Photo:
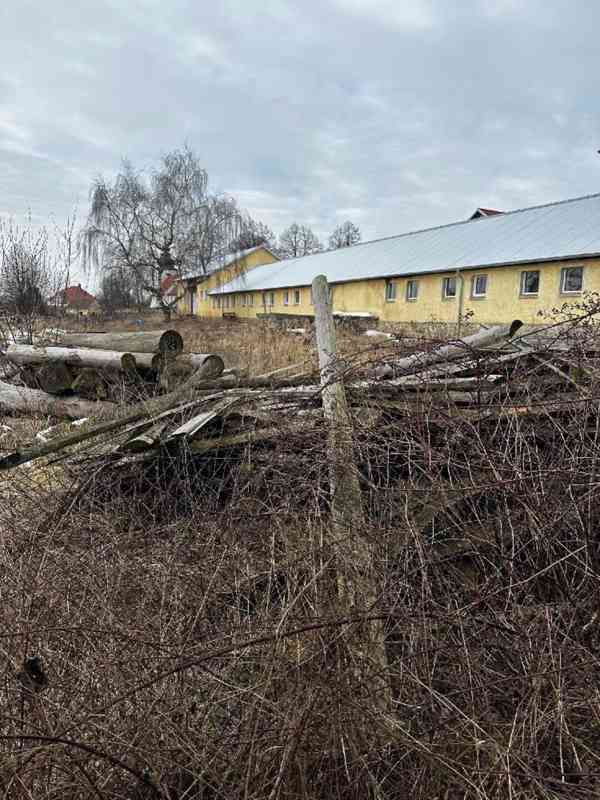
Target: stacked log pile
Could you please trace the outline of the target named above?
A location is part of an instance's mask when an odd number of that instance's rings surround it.
[[[115,403],[141,396],[148,397],[161,392],[166,388],[184,380],[200,367],[204,365],[206,376],[215,379],[223,373],[224,365],[220,357],[213,354],[183,354],[183,339],[177,331],[162,331],[70,334],[63,334],[59,343],[46,346],[10,343],[0,350],[4,373],[0,375],[0,404],[4,411],[18,411],[27,408],[55,415],[76,416],[89,415],[92,407],[87,401],[104,401],[96,408],[96,413],[104,413]]]
[[[37,367],[59,366],[52,378],[59,384],[65,371],[74,382],[87,380],[87,369],[95,373],[99,359],[105,359],[103,369],[139,376],[151,374],[163,394],[153,401],[117,408],[105,400],[91,410],[88,403],[79,409],[73,397],[48,402],[49,393],[35,399],[47,414],[70,417],[92,415],[107,420],[57,441],[7,454],[0,462],[0,470],[75,445],[80,455],[82,441],[101,443],[103,453],[112,452],[112,463],[133,454],[150,458],[183,445],[199,457],[224,448],[237,448],[294,433],[315,433],[322,425],[322,375],[299,372],[300,365],[258,376],[241,377],[231,371],[223,374],[223,361],[214,355],[180,354],[175,336],[165,349],[158,334],[125,334],[118,342],[131,348],[128,352],[115,350],[116,340],[107,336],[102,342],[104,350],[90,347],[96,340],[89,334],[69,338],[58,347],[34,348]],[[567,402],[585,401],[589,394],[586,384],[590,376],[575,363],[585,344],[567,338],[563,329],[527,330],[517,319],[508,325],[498,326],[403,357],[389,357],[385,363],[354,371],[348,361],[336,360],[336,372],[329,368],[330,378],[343,381],[353,425],[364,426],[366,419],[379,430],[402,423],[402,419],[428,408],[436,408],[446,421],[459,416],[468,419],[491,419],[560,412]],[[23,408],[23,399],[14,400],[15,387],[0,381],[0,410]],[[25,346],[10,346],[5,355],[14,364],[29,366],[33,357]]]

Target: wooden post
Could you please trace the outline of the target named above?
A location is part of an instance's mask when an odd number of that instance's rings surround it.
[[[352,425],[344,388],[337,362],[336,332],[331,308],[329,287],[326,277],[321,275],[313,279],[312,288],[315,311],[315,322],[324,414],[329,428],[329,461],[331,508],[330,549],[334,554],[337,589],[337,602],[346,614],[351,609],[366,613],[377,604],[377,591],[369,548],[363,536],[365,524],[360,486],[353,459]],[[370,661],[375,677],[369,678],[378,706],[388,709],[390,702],[389,677],[382,622],[371,622],[363,625],[358,636],[351,636],[348,643],[360,673],[365,670],[366,662]]]

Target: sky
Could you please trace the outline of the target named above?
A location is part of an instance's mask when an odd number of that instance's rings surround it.
[[[294,221],[308,224],[324,239],[345,218],[357,223],[365,241],[466,218],[478,205],[507,210],[600,191],[600,99],[598,95],[600,4],[587,0],[205,0],[5,0],[0,5],[0,216],[22,220],[29,210],[35,222],[63,221],[77,204],[80,219],[86,215],[90,184],[96,176],[112,177],[125,156],[138,168],[150,168],[164,153],[188,143],[209,173],[212,190],[234,194],[243,208],[278,232]]]

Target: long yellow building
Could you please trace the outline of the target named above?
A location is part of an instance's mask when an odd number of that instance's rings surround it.
[[[274,254],[257,252],[252,261],[229,281],[223,273],[212,276],[210,287],[201,283],[207,315],[234,314],[242,318],[263,315],[313,316],[310,285],[315,275],[324,274],[332,287],[333,313],[366,316],[389,322],[455,322],[460,318],[482,323],[496,323],[518,318],[527,323],[541,322],[543,314],[566,303],[577,303],[586,292],[600,292],[600,194],[504,213],[477,212],[469,220],[299,258],[277,262]],[[270,255],[270,261],[257,266],[257,262]]]

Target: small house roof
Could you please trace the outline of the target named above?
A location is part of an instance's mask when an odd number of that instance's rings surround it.
[[[80,285],[67,287],[57,294],[61,303],[72,308],[84,310],[90,307],[96,302],[96,298],[84,289]]]

